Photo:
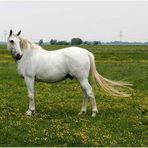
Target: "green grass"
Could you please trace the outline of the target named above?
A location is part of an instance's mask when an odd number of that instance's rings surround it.
[[[25,112],[28,108],[28,101],[26,88],[22,79],[17,75],[16,68],[16,64],[7,52],[8,51],[0,50],[0,129],[0,146],[111,146],[148,146],[148,77],[148,46],[82,46],[95,54],[97,69],[104,77],[115,80],[125,80],[134,84],[134,90],[131,97],[127,98],[116,98],[105,95],[103,91],[98,87],[95,91],[96,98],[99,111],[95,119],[91,117],[91,110],[90,103],[88,103],[88,110],[86,115],[78,116],[78,112],[80,111],[82,99],[82,93],[79,84],[74,80],[66,80],[59,83],[52,84],[36,83],[35,89],[36,91],[36,114],[32,117],[26,117]],[[45,49],[54,50],[57,48],[62,48],[66,46],[46,46]]]

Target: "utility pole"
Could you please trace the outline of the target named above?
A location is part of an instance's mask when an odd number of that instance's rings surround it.
[[[120,40],[120,42],[122,42],[123,34],[120,30],[119,36]]]
[[[1,36],[1,42],[3,42],[3,36]]]
[[[4,41],[6,44],[7,40],[7,32],[8,31],[4,30]]]

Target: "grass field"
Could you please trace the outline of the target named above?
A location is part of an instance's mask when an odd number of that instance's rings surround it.
[[[102,76],[114,80],[124,80],[134,84],[134,90],[131,97],[127,98],[116,98],[108,96],[99,88],[95,89],[95,93],[99,112],[95,118],[91,118],[91,111],[90,102],[88,105],[88,110],[86,114],[78,117],[78,112],[80,111],[82,99],[82,93],[79,84],[74,80],[72,81],[68,79],[59,83],[50,84],[40,83],[36,83],[36,114],[32,117],[25,116],[25,112],[28,108],[28,101],[26,88],[24,82],[17,74],[16,69],[16,65],[9,54],[4,50],[0,50],[0,129],[0,146],[111,146],[148,146],[148,46],[82,46],[95,54],[97,69]],[[64,46],[47,46],[44,48],[51,50],[58,48],[62,48]]]

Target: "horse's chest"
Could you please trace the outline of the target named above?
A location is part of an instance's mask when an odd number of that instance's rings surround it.
[[[18,64],[17,71],[19,75],[24,77],[25,73],[25,69],[22,64]]]
[[[17,67],[17,71],[20,76],[23,77],[26,75],[31,75],[32,74],[31,69],[33,69],[29,67],[31,67],[31,64],[28,64],[24,62],[20,63],[19,63]]]

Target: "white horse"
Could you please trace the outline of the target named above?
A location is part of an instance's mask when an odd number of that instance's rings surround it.
[[[89,96],[92,107],[92,116],[94,117],[98,111],[97,109],[95,97],[91,86],[87,80],[90,72],[93,78],[105,91],[114,96],[121,97],[127,97],[130,95],[116,89],[116,87],[122,88],[124,87],[128,87],[130,84],[122,82],[118,82],[109,80],[103,77],[98,73],[96,69],[94,57],[92,53],[85,49],[77,47],[69,47],[54,51],[49,51],[45,50],[41,47],[19,36],[21,32],[20,30],[18,34],[13,34],[11,29],[8,39],[7,47],[15,61],[16,61],[17,65],[18,74],[23,78],[26,84],[28,90],[29,104],[29,108],[26,113],[27,115],[31,116],[35,112],[34,89],[34,81],[53,82],[57,82],[63,80],[67,78],[73,79],[73,78],[77,79],[81,86],[83,93],[83,98],[81,110],[79,114],[86,112],[86,107],[87,109],[86,102]]]

